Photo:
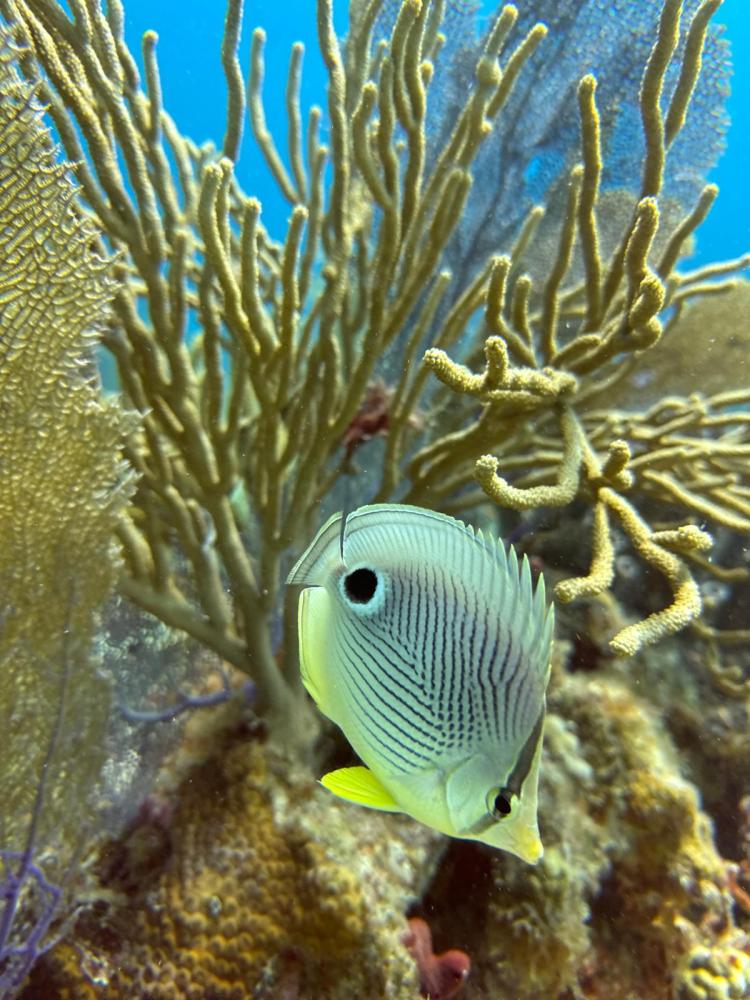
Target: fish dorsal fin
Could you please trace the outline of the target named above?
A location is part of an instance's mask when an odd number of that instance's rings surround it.
[[[520,584],[519,608],[526,616],[526,624],[522,636],[522,643],[525,650],[541,649],[546,651],[545,656],[533,659],[546,687],[549,676],[551,656],[551,648],[554,629],[554,604],[547,604],[544,578],[540,574],[535,586],[533,581],[528,557],[524,554],[519,568]],[[502,548],[502,542],[497,543]],[[511,546],[508,551],[513,551]]]
[[[320,782],[327,789],[342,799],[363,806],[389,812],[402,812],[402,808],[396,803],[391,794],[379,781],[369,769],[363,766],[355,766],[336,770],[324,775]]]

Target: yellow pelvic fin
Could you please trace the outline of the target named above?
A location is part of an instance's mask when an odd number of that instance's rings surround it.
[[[363,766],[356,766],[336,770],[324,775],[320,782],[327,789],[342,799],[370,808],[392,812],[402,812],[402,808],[396,803],[392,796],[369,769]]]

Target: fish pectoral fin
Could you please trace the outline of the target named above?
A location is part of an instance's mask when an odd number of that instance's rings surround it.
[[[337,769],[324,775],[320,783],[334,794],[343,799],[366,807],[391,812],[403,812],[402,808],[396,803],[391,794],[368,768],[359,766]]]
[[[325,697],[324,676],[324,666],[327,661],[328,650],[326,645],[330,614],[330,600],[324,588],[309,587],[301,592],[298,609],[299,658],[301,675],[304,686],[322,712],[328,714]]]

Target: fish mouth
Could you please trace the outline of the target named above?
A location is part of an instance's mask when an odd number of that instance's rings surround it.
[[[528,864],[536,865],[543,856],[543,847],[536,822],[528,824],[521,812],[504,820],[497,820],[490,816],[484,816],[470,827],[456,835],[462,838],[475,840],[508,852],[513,854]]]

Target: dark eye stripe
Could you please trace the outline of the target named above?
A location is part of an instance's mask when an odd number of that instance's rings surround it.
[[[543,707],[533,728],[522,748],[515,766],[508,778],[507,787],[517,795],[520,795],[525,781],[529,773],[537,747],[542,736],[545,711]]]

